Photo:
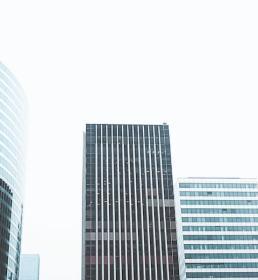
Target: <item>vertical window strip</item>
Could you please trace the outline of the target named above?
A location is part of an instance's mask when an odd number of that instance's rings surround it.
[[[113,218],[113,276],[114,280],[116,280],[116,230],[115,223],[116,219],[115,212],[115,203],[116,203],[115,199],[115,195],[114,178],[114,150],[113,131],[113,125],[111,125],[111,149],[112,167],[112,200]]]
[[[140,196],[140,203],[141,211],[140,209],[141,215],[141,233],[142,251],[142,257],[143,275],[143,279],[146,279],[146,270],[145,265],[146,267],[145,256],[145,243],[144,232],[144,228],[143,209],[143,196],[142,191],[143,193],[142,186],[142,178],[141,161],[143,160],[141,157],[140,139],[140,135],[139,126],[137,126],[138,136],[138,156],[139,178]]]
[[[103,144],[103,132],[102,130],[103,128],[101,124],[100,144],[101,146],[101,250],[102,254],[101,259],[102,260],[101,265],[102,280],[104,280],[105,276],[104,271],[104,198],[103,181]]]
[[[154,257],[154,263],[155,279],[158,280],[157,269],[157,260],[156,245],[156,241],[155,222],[154,206],[153,189],[153,183],[152,178],[153,180],[152,167],[152,160],[151,155],[152,151],[151,150],[150,131],[150,126],[148,126],[148,139],[149,163],[149,168],[150,184],[151,196],[152,220],[153,237]]]
[[[85,226],[86,220],[86,139],[87,135],[85,134],[84,133],[83,140],[83,167],[82,186],[82,206],[83,204],[82,211],[83,224],[82,235],[82,264],[83,264],[81,268],[82,277],[86,278],[85,266],[86,262],[85,253],[86,255],[85,242],[85,238],[86,224]]]
[[[108,266],[108,274],[107,276],[108,280],[110,280],[110,223],[109,206],[109,191],[110,193],[109,186],[109,165],[108,157],[109,159],[108,146],[108,126],[106,125],[106,162],[106,176],[107,194],[107,242]]]
[[[147,228],[148,246],[148,255],[149,273],[149,279],[152,280],[152,267],[151,256],[150,243],[150,239],[149,222],[150,224],[149,217],[149,210],[148,193],[147,174],[147,168],[146,149],[146,141],[147,131],[145,131],[145,127],[143,127],[143,147],[144,163],[145,181],[145,199],[147,222]]]
[[[139,262],[139,244],[138,227],[139,223],[138,218],[138,207],[137,198],[136,181],[136,167],[135,162],[136,158],[135,153],[135,141],[134,128],[133,126],[132,132],[133,144],[132,142],[133,152],[133,164],[134,182],[134,194],[135,202],[134,200],[135,212],[135,219],[136,233],[135,231],[136,239],[136,243],[137,249],[136,253],[137,263],[137,279],[140,279]]]
[[[125,165],[124,146],[124,129],[123,125],[121,125],[122,131],[122,146],[121,144],[122,152],[122,165],[123,191],[124,209],[123,213],[124,215],[124,236],[125,250],[124,254],[125,262],[125,279],[128,280],[128,262],[127,257],[128,259],[127,252],[127,218],[126,203],[126,199],[125,180]]]
[[[160,187],[158,183],[157,165],[157,156],[156,145],[156,141],[155,137],[156,137],[155,131],[155,127],[153,125],[153,130],[154,148],[154,159],[155,172],[156,188],[156,192],[157,208],[158,220],[159,238],[159,243],[160,259],[161,277],[161,279],[164,279],[163,272],[163,253],[162,246],[161,233],[160,222],[161,224],[160,213],[160,208],[159,191],[159,187]],[[161,206],[164,207],[164,205]]]
[[[95,196],[96,204],[96,241],[96,279],[100,279],[98,277],[99,271],[98,267],[99,263],[99,258],[98,249],[99,251],[98,244],[99,237],[98,234],[99,225],[98,218],[98,132],[97,125],[95,126],[96,130],[96,140],[95,145],[96,143],[95,152],[95,180],[96,198]]]
[[[171,279],[170,278],[169,271],[168,251],[168,247],[167,249],[168,241],[167,234],[166,219],[166,215],[164,203],[164,189],[163,172],[163,164],[162,151],[161,142],[160,129],[160,125],[158,130],[159,140],[159,145],[160,155],[159,153],[160,160],[160,164],[161,178],[162,196],[162,200],[163,208],[162,206],[163,214],[164,231],[165,235],[165,244],[166,264],[167,276],[167,280]]]
[[[118,199],[118,214],[119,232],[119,272],[120,280],[122,280],[122,262],[121,241],[121,206],[120,202],[121,198],[120,187],[120,172],[119,163],[120,159],[119,154],[119,127],[117,124],[117,181]]]
[[[129,208],[130,210],[129,214],[130,230],[130,243],[131,249],[130,247],[131,257],[131,274],[132,280],[134,280],[134,260],[133,243],[133,232],[132,228],[133,224],[132,219],[132,200],[131,193],[132,195],[131,186],[131,181],[130,160],[130,147],[129,136],[130,138],[129,131],[129,127],[127,125],[127,144],[128,162],[128,177],[129,195]]]

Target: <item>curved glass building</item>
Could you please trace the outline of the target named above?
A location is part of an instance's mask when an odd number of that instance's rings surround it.
[[[18,280],[21,240],[23,201],[24,170],[25,134],[26,100],[22,88],[10,71],[0,61],[0,280]]]

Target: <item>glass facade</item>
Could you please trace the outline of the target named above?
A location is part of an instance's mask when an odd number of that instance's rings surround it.
[[[25,97],[21,87],[10,71],[0,62],[0,280],[18,280],[21,240],[22,220],[24,173],[24,154],[25,116],[26,108]]]
[[[83,194],[83,217],[82,280],[136,279],[147,280],[157,280],[161,279],[172,280],[179,280],[179,275],[174,202],[169,131],[168,125],[127,125],[105,124],[87,124],[84,139]]]
[[[178,226],[182,244],[179,249],[179,253],[181,260],[180,270],[183,276],[181,279],[258,279],[258,236],[256,233],[258,230],[258,197],[257,199],[258,189],[257,180],[253,179],[199,178],[187,178],[183,179],[179,179],[176,191],[178,220]]]

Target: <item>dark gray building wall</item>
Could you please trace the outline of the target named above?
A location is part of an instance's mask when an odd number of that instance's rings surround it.
[[[82,265],[82,280],[97,279],[143,279],[153,279],[179,280],[177,245],[176,236],[174,202],[169,131],[168,125],[133,125],[87,124],[84,139],[83,198],[83,219],[82,228],[83,232]]]

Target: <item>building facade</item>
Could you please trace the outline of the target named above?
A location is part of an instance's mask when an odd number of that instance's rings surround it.
[[[179,276],[173,188],[169,130],[168,125],[127,125],[105,124],[87,124],[84,137],[83,194],[82,253],[82,280],[96,279],[109,280],[134,280],[179,280]]]
[[[39,255],[29,254],[23,254],[21,255],[20,264],[20,271],[19,280],[39,280],[39,273],[40,263],[40,259]]]
[[[258,279],[258,187],[257,180],[253,179],[207,178],[186,178],[178,180],[178,184],[176,190],[176,204],[179,248],[180,272],[182,280],[187,279],[195,280],[200,279],[225,279],[229,280],[238,279]]]
[[[23,199],[24,171],[24,159],[25,141],[24,137],[25,133],[25,117],[26,107],[25,98],[21,87],[11,72],[0,62],[0,280],[18,280],[20,252],[21,240],[22,219]]]

